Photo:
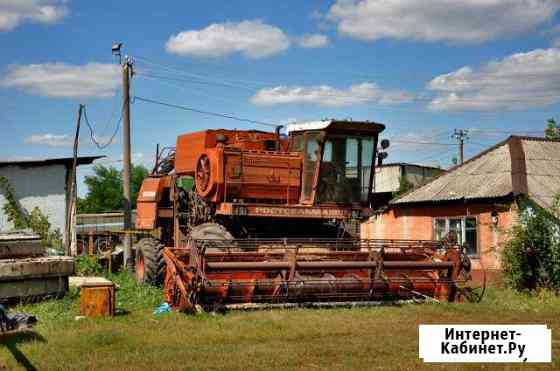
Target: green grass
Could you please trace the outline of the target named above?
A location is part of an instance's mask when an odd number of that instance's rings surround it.
[[[544,292],[536,296],[529,296],[502,289],[491,288],[483,302],[478,304],[428,304],[393,307],[317,310],[280,310],[253,312],[231,312],[225,315],[206,315],[192,316],[176,313],[153,316],[152,311],[161,301],[161,291],[152,287],[138,286],[124,274],[111,277],[122,287],[117,294],[118,307],[128,313],[113,318],[93,320],[87,319],[77,321],[73,318],[78,314],[77,293],[73,292],[65,299],[24,306],[17,308],[38,315],[41,321],[33,333],[0,337],[0,368],[13,369],[64,370],[178,370],[205,369],[224,370],[357,369],[361,370],[384,369],[404,370],[421,369],[473,369],[490,368],[509,369],[560,368],[560,297]],[[554,365],[426,365],[417,357],[418,327],[419,323],[546,323],[552,328]]]

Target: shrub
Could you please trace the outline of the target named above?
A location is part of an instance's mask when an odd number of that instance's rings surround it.
[[[104,275],[105,271],[102,265],[98,263],[97,257],[93,256],[79,256],[75,258],[76,270],[76,275],[81,276],[97,276]]]
[[[398,191],[393,193],[393,197],[398,197],[403,195],[414,189],[414,184],[411,183],[406,176],[401,176],[399,179],[399,187]]]
[[[9,220],[13,225],[15,229],[30,229],[41,237],[43,246],[51,247],[58,249],[62,249],[62,235],[59,229],[51,230],[51,225],[46,215],[42,213],[40,209],[36,207],[30,213],[24,208],[20,204],[15,195],[14,189],[6,177],[0,176],[0,189],[4,195],[7,201],[3,206],[3,210]]]
[[[510,237],[503,248],[503,267],[505,280],[508,285],[518,290],[533,290],[541,288],[548,288],[560,291],[560,232],[559,223],[556,212],[557,204],[550,210],[544,210],[526,200],[521,200],[520,205],[520,222],[510,230]]]

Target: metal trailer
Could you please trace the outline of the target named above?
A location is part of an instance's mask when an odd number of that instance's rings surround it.
[[[124,214],[121,212],[110,212],[108,213],[88,213],[76,214],[77,253],[79,255],[97,255],[104,254],[112,250],[118,245],[122,243],[122,237],[124,233]],[[133,212],[133,222],[135,219],[135,212]]]

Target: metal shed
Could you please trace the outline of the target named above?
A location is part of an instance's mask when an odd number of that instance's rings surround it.
[[[65,229],[67,204],[69,200],[70,171],[73,163],[73,157],[55,158],[37,160],[15,161],[0,161],[0,176],[6,177],[15,190],[15,194],[23,208],[30,211],[37,206],[48,217],[53,229],[59,229],[63,233]],[[6,201],[4,194],[0,191],[0,231],[11,230],[12,226],[2,208]],[[77,161],[77,165],[87,165],[104,156],[80,156]]]

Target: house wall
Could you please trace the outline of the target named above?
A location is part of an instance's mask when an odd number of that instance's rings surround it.
[[[401,174],[401,165],[394,165],[396,166],[391,166],[375,167],[375,187],[373,191],[375,193],[394,192],[398,191],[399,187],[399,181]]]
[[[422,185],[423,184],[440,174],[443,170],[413,165],[405,165],[398,164],[394,165],[388,165],[380,167],[376,167],[375,174],[375,186],[374,193],[395,192],[399,190],[401,176],[404,174],[409,182],[416,186]]]
[[[471,257],[473,269],[478,270],[482,267],[488,270],[497,270],[501,269],[500,258],[501,244],[506,240],[508,230],[517,220],[517,206],[515,202],[510,201],[503,203],[461,203],[445,205],[434,204],[425,206],[398,206],[372,217],[361,226],[362,238],[401,239],[434,239],[433,219],[437,217],[477,216],[477,232],[479,255]],[[492,223],[492,215],[493,211],[497,212],[498,222],[496,226]]]
[[[423,184],[437,176],[443,172],[443,170],[425,167],[421,166],[405,165],[404,168],[404,172],[408,181],[414,185],[415,187]],[[397,183],[397,190],[398,188],[398,181]]]
[[[58,164],[44,166],[28,167],[10,166],[0,167],[0,176],[6,177],[15,190],[16,196],[24,208],[30,212],[37,206],[48,217],[53,230],[58,228],[63,234],[65,226],[66,192],[66,176],[67,170],[65,165]],[[3,205],[7,202],[4,196],[0,191],[0,230],[8,230],[13,227],[7,218],[3,211]]]

